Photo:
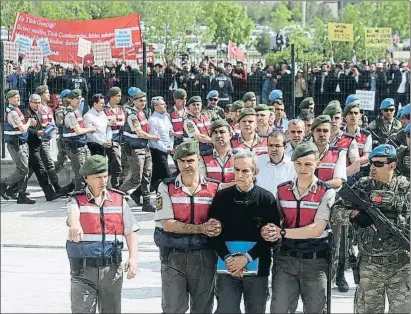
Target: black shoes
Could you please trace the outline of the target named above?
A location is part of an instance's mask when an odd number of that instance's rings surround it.
[[[35,204],[35,200],[30,199],[24,194],[26,193],[19,193],[18,197],[17,198],[17,204],[26,204],[30,205]]]
[[[156,208],[152,205],[150,203],[150,199],[144,199],[143,202],[142,211],[147,212],[155,212],[156,210]]]
[[[346,281],[344,271],[344,264],[340,263],[339,262],[336,274],[336,284],[338,288],[338,291],[343,292],[348,292],[349,288],[348,284]]]
[[[130,194],[130,196],[136,204],[138,206],[142,206],[142,204],[140,200],[140,199],[142,195],[141,189],[139,188],[134,191],[134,192]]]
[[[9,196],[7,194],[7,185],[3,182],[1,183],[0,184],[0,194],[3,199],[8,200],[9,200]]]

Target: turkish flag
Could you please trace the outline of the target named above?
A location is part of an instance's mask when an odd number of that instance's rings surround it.
[[[83,64],[84,62],[84,67],[90,67],[94,65],[95,63],[94,59],[94,55],[92,54],[88,54],[84,57]]]
[[[228,54],[228,58],[239,60],[241,60],[243,63],[245,60],[245,55],[243,50],[239,47],[237,47],[236,43],[230,40],[229,43],[227,52]]]

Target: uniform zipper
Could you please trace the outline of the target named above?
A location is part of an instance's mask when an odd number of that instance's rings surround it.
[[[103,260],[105,257],[105,221],[104,217],[103,206],[100,206],[100,221],[101,225],[102,239],[102,245],[103,249],[101,253]]]
[[[191,209],[190,213],[191,215],[190,220],[190,224],[194,224],[194,196],[191,195],[190,198],[190,203]]]

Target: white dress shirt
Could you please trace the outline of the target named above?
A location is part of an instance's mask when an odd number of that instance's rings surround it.
[[[93,142],[102,145],[107,141],[111,141],[112,137],[112,132],[111,128],[108,124],[108,119],[104,111],[97,112],[93,107],[83,117],[84,126],[87,128],[92,127],[96,128],[96,132],[91,133],[87,133],[88,142]]]
[[[294,149],[291,144],[291,142],[287,142],[285,146],[285,153],[284,151],[285,156],[292,158],[291,157],[294,151]]]
[[[149,140],[149,146],[152,148],[157,149],[163,152],[167,153],[167,149],[173,148],[174,138],[170,134],[173,130],[171,119],[167,113],[161,114],[155,111],[148,120],[149,130],[150,135],[158,135],[160,140],[156,141]]]
[[[277,189],[278,185],[284,182],[293,180],[296,176],[296,173],[293,162],[292,162],[290,157],[284,156],[282,161],[277,164],[272,163],[269,155],[266,154],[258,156],[259,162],[259,172],[257,176],[257,180],[256,185],[261,187],[267,190],[277,197]]]

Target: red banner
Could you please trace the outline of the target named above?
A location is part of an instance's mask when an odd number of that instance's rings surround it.
[[[239,47],[237,47],[236,43],[230,40],[229,43],[227,52],[228,54],[228,58],[239,60],[241,60],[243,63],[245,59],[245,55],[243,50]]]
[[[112,55],[115,58],[122,58],[125,54],[125,59],[132,60],[136,60],[137,49],[134,47],[142,45],[142,40],[140,26],[140,17],[137,13],[126,16],[107,19],[93,20],[78,20],[74,21],[58,20],[53,20],[24,13],[18,12],[12,34],[11,41],[14,41],[18,33],[19,34],[33,39],[48,38],[53,54],[47,57],[53,62],[72,63],[82,64],[82,59],[77,56],[78,38],[82,38],[94,43],[99,42],[105,42],[109,41],[111,45]],[[126,48],[123,55],[123,48],[115,48],[115,29],[125,29],[129,27],[132,31],[132,37],[133,49]]]

